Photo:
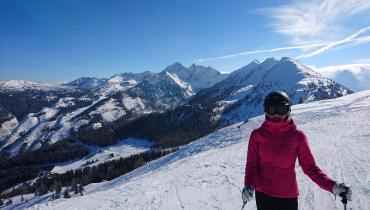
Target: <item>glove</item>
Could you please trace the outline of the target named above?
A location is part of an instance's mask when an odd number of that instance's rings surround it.
[[[349,185],[347,185],[344,183],[335,183],[335,185],[334,185],[332,190],[333,194],[338,195],[342,197],[346,197],[348,201],[351,201],[352,193],[352,191]]]
[[[252,200],[254,196],[254,188],[251,186],[248,186],[244,187],[244,188],[242,192],[242,197],[243,203],[245,203]]]

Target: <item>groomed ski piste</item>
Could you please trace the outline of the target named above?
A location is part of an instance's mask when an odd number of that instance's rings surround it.
[[[241,209],[242,204],[240,191],[243,187],[243,182],[247,148],[249,136],[252,130],[260,126],[264,119],[263,115],[250,119],[245,123],[241,122],[219,130],[182,147],[177,151],[160,159],[151,162],[129,173],[108,182],[88,185],[84,196],[74,196],[69,199],[61,198],[53,201],[49,195],[36,199],[30,198],[26,204],[14,203],[17,209],[29,208],[36,209],[126,209],[134,210],[149,209],[162,209],[166,210],[183,209]],[[344,181],[352,186],[353,192],[353,200],[347,204],[348,209],[365,210],[370,210],[370,91],[363,91],[336,99],[326,100],[293,106],[292,117],[300,130],[306,133],[312,151],[319,167],[332,178],[340,182]],[[319,210],[344,209],[339,197],[335,198],[332,194],[320,188],[303,173],[297,162],[296,166],[298,183],[300,191],[299,201],[299,210]],[[246,210],[256,209],[254,200],[245,206]]]

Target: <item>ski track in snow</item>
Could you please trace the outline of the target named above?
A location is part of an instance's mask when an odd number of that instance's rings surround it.
[[[241,196],[241,191],[243,184],[247,145],[249,136],[253,129],[260,126],[263,120],[263,115],[250,119],[246,124],[238,123],[222,129],[182,147],[177,151],[164,157],[149,163],[142,167],[111,181],[87,186],[85,195],[71,198],[67,200],[63,198],[49,202],[44,202],[34,205],[22,205],[17,208],[44,209],[166,209],[240,209],[242,205]],[[348,205],[348,209],[365,210],[370,209],[370,139],[370,91],[364,91],[336,99],[320,101],[294,106],[292,117],[297,124],[299,129],[305,132],[317,163],[321,169],[334,179],[340,182],[344,181],[352,186],[353,198]],[[300,189],[299,204],[299,209],[309,210],[334,209],[344,209],[339,197],[334,200],[334,195],[320,188],[314,183],[302,172],[301,168],[296,166],[298,184]],[[245,205],[246,210],[256,209],[255,200]],[[242,125],[240,130],[235,126]]]

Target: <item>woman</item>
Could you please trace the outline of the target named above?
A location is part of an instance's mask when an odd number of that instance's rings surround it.
[[[248,147],[247,160],[245,172],[244,188],[242,192],[242,199],[244,203],[252,199],[255,191],[256,193],[256,202],[258,210],[275,210],[279,209],[286,210],[294,210],[298,209],[298,205],[297,198],[299,193],[296,179],[295,164],[297,158],[305,174],[309,176],[312,180],[322,188],[336,195],[346,196],[348,200],[351,200],[351,189],[343,183],[337,183],[324,174],[316,164],[310,149],[305,134],[297,128],[290,116],[291,108],[292,103],[287,94],[283,92],[272,92],[266,96],[264,103],[265,120],[260,128],[254,130],[251,134]]]

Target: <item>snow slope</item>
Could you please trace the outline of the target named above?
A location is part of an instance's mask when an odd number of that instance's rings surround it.
[[[114,145],[105,147],[99,147],[89,146],[89,150],[93,153],[82,159],[74,161],[70,161],[58,164],[52,169],[51,173],[57,173],[61,174],[66,172],[69,170],[75,170],[87,166],[92,167],[90,166],[98,165],[102,163],[116,159],[129,157],[129,156],[140,153],[150,150],[152,144],[149,140],[141,139],[128,138],[120,141],[120,142]],[[92,164],[85,164],[89,162]]]
[[[252,130],[260,125],[263,120],[263,115],[251,119],[245,124],[238,123],[222,129],[182,147],[178,151],[157,160],[151,162],[140,168],[109,182],[86,186],[87,191],[85,195],[71,198],[67,200],[62,198],[48,203],[49,199],[43,199],[34,206],[21,205],[17,208],[44,209],[203,209],[241,209],[240,191],[242,187],[248,138]],[[319,166],[330,176],[339,181],[345,181],[353,186],[353,201],[349,202],[348,209],[370,209],[370,155],[368,151],[370,147],[370,91],[364,91],[335,99],[318,101],[294,106],[292,116],[300,129],[306,132],[312,151]],[[297,167],[297,177],[300,190],[299,209],[343,209],[339,197],[335,200],[333,195],[321,189],[316,185]],[[247,204],[245,209],[255,209],[255,201]],[[237,125],[242,125],[239,130]]]

